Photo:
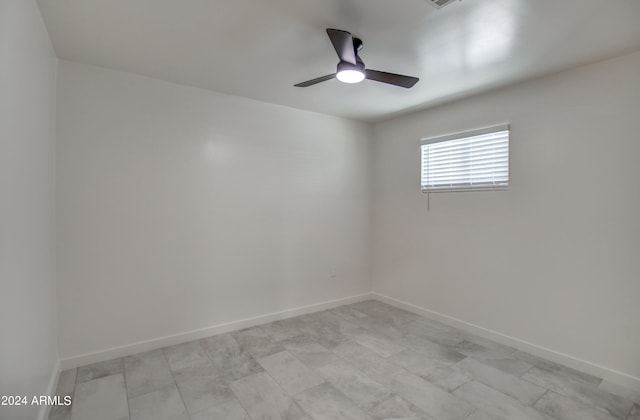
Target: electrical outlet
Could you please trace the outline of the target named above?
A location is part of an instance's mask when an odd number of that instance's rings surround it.
[[[330,269],[330,278],[336,278],[337,276],[337,268],[336,266],[332,266]]]

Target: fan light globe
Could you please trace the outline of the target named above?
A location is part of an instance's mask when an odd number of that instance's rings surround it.
[[[353,69],[346,69],[340,71],[336,74],[336,78],[340,81],[344,83],[348,83],[350,84],[354,83],[358,83],[364,80],[365,75],[362,71]]]

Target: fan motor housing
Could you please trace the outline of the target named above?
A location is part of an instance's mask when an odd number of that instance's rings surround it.
[[[427,2],[433,6],[438,9],[442,8],[456,1],[456,0],[427,0]],[[459,1],[461,1],[462,0],[457,0]]]
[[[348,63],[350,62],[340,61],[337,66],[337,73],[339,73],[342,71],[353,70],[358,71],[362,73],[366,72],[365,71],[364,63],[361,62],[361,61],[356,64]]]

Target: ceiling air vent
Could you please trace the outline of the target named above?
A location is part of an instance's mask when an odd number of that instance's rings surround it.
[[[436,8],[439,9],[450,4],[455,2],[456,1],[462,1],[460,0],[425,0]]]

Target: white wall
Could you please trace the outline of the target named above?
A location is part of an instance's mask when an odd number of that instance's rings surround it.
[[[60,347],[62,359],[264,314],[364,293],[370,290],[371,128],[365,124],[159,81],[154,79],[61,61],[59,73],[57,136],[58,239]],[[329,278],[333,266],[338,276]]]
[[[374,128],[374,244],[373,255],[374,291],[452,317],[640,378],[640,158],[640,52],[514,86],[377,124]],[[431,195],[431,209],[427,213],[426,196],[419,192],[419,138],[502,123],[512,123],[509,192],[451,193]]]
[[[57,369],[57,342],[55,306],[55,211],[54,198],[55,154],[54,150],[55,114],[56,59],[36,2],[31,0],[8,0],[0,2],[0,302],[0,395],[45,395]],[[39,410],[38,406],[15,408],[0,406],[0,419],[35,419]]]

